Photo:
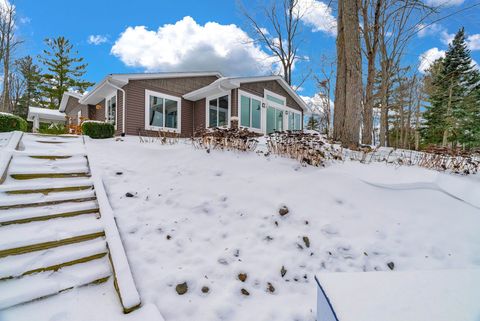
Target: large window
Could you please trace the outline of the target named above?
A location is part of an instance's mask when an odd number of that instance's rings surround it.
[[[117,102],[116,95],[114,95],[112,96],[107,98],[106,101],[106,121],[114,125],[116,125],[116,108]]]
[[[229,96],[227,95],[208,99],[208,127],[220,127],[228,125],[229,105]]]
[[[179,123],[180,119],[180,98],[160,93],[146,90],[146,129],[162,129],[179,131],[180,129]]]
[[[302,118],[300,113],[290,112],[289,111],[288,125],[288,129],[291,130],[301,130],[301,118]]]
[[[243,127],[247,127],[255,129],[261,129],[261,100],[241,94],[240,97],[240,125]]]

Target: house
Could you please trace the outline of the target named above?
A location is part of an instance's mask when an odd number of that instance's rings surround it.
[[[279,76],[243,77],[223,77],[219,72],[193,72],[183,73],[110,74],[94,86],[92,90],[82,97],[68,92],[62,98],[60,110],[74,120],[82,116],[94,120],[105,121],[115,124],[115,134],[137,135],[140,133],[166,131],[178,133],[182,137],[191,137],[196,130],[213,127],[229,127],[240,126],[259,133],[270,133],[276,130],[301,130],[303,125],[303,116],[307,109],[306,104],[286,82]]]

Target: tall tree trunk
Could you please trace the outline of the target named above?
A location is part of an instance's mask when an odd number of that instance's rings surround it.
[[[345,0],[338,1],[340,19],[337,23],[339,24],[339,33],[337,41],[337,47],[339,59],[337,67],[337,75],[336,94],[341,94],[338,101],[336,96],[335,113],[337,113],[337,104],[339,104],[338,109],[340,118],[333,122],[337,128],[333,130],[336,138],[340,135],[343,144],[349,146],[357,146],[359,142],[360,133],[362,102],[362,57],[360,40],[359,17],[359,1]]]
[[[379,23],[381,10],[383,4],[383,0],[377,0],[375,3],[374,17],[373,25],[370,24],[369,13],[368,9],[370,4],[370,1],[363,2],[362,14],[363,16],[363,25],[364,39],[367,52],[366,54],[367,58],[367,74],[363,112],[362,143],[372,145],[373,129],[374,88],[376,69],[375,62],[377,54],[380,27]]]
[[[337,54],[337,61],[336,82],[335,93],[333,129],[333,138],[336,140],[343,140],[343,133],[345,117],[346,81],[346,72],[345,49],[345,40],[343,20],[343,4],[344,0],[338,0],[337,36],[336,44]]]
[[[379,139],[380,146],[385,147],[386,143],[387,130],[386,129],[388,125],[388,84],[389,79],[388,64],[388,60],[382,58],[381,65],[381,88],[380,92],[381,98],[380,123]]]

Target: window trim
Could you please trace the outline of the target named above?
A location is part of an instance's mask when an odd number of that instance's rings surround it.
[[[145,115],[144,120],[145,130],[149,130],[156,131],[160,130],[163,131],[172,131],[176,133],[181,133],[181,97],[174,96],[155,91],[150,90],[146,89],[145,92],[145,102],[144,109]],[[160,98],[172,100],[177,102],[177,128],[165,127],[165,104],[163,104],[163,126],[154,126],[150,125],[149,121],[150,109],[150,96],[155,96]]]
[[[114,129],[117,130],[118,118],[118,98],[117,91],[115,91],[111,94],[106,96],[105,99],[105,119],[107,123],[109,119],[108,114],[108,101],[115,97],[115,120]]]
[[[227,91],[229,92],[226,92],[210,96],[205,98],[206,99],[205,104],[205,122],[206,126],[205,127],[206,129],[210,128],[214,128],[215,127],[210,127],[209,110],[209,101],[215,99],[217,99],[224,96],[228,96],[228,104],[227,121],[227,125],[225,126],[216,126],[216,128],[230,128],[231,126],[231,122],[230,122],[232,110],[231,105],[231,91]],[[217,125],[218,123],[218,107],[220,106],[217,106]]]
[[[288,106],[286,97],[280,95],[276,93],[272,92],[267,89],[264,89],[264,95],[265,109],[267,109],[269,105],[274,108],[282,110],[285,112],[291,113],[295,114],[295,113],[300,115],[300,131],[303,130],[303,112],[296,109]],[[281,105],[275,102],[273,102],[267,99],[267,94],[283,100],[285,101],[285,105]],[[283,131],[287,130],[291,130],[289,129],[288,115],[286,118],[284,114],[284,122],[283,127],[284,127]],[[267,119],[265,119],[265,134],[267,131]]]
[[[239,89],[238,92],[237,102],[238,124],[239,128],[245,128],[251,131],[259,133],[265,133],[266,131],[266,108],[264,104],[264,98],[260,96]],[[248,98],[253,99],[260,101],[261,107],[260,116],[261,114],[260,125],[260,129],[252,127],[242,126],[241,123],[241,96],[244,96]],[[250,125],[251,123],[252,114],[250,111]]]
[[[267,89],[264,89],[264,99],[269,102],[272,103],[274,103],[281,106],[287,107],[287,98],[281,95],[271,91]],[[268,95],[283,101],[284,103],[285,104],[281,105],[277,103],[270,100],[268,100],[267,95]]]

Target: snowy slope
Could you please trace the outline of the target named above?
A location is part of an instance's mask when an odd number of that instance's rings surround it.
[[[389,271],[388,263],[393,262],[395,270],[423,270],[480,267],[480,214],[478,208],[436,189],[403,188],[397,189],[371,184],[426,184],[436,181],[436,172],[414,167],[397,167],[380,164],[363,165],[351,162],[331,166],[325,169],[300,166],[293,160],[230,152],[195,150],[183,141],[179,145],[161,146],[157,143],[140,144],[137,137],[127,137],[125,141],[97,140],[88,148],[96,155],[95,162],[103,171],[107,192],[117,217],[117,221],[143,301],[157,305],[167,321],[198,319],[207,320],[315,320],[316,292],[313,276],[319,272]],[[181,296],[175,292],[176,284],[187,282],[188,292]],[[278,209],[285,204],[291,212],[283,217],[279,216]],[[247,273],[247,280],[243,283],[236,278],[239,273]],[[471,182],[471,178],[458,177],[461,182]],[[200,290],[207,285],[210,291],[206,295]],[[276,290],[272,293],[267,290],[269,282]],[[287,270],[283,278],[280,273],[282,266]],[[306,247],[304,236],[308,237],[310,248]],[[249,292],[248,296],[241,294],[242,287]],[[135,197],[125,197],[126,192],[132,193]]]

